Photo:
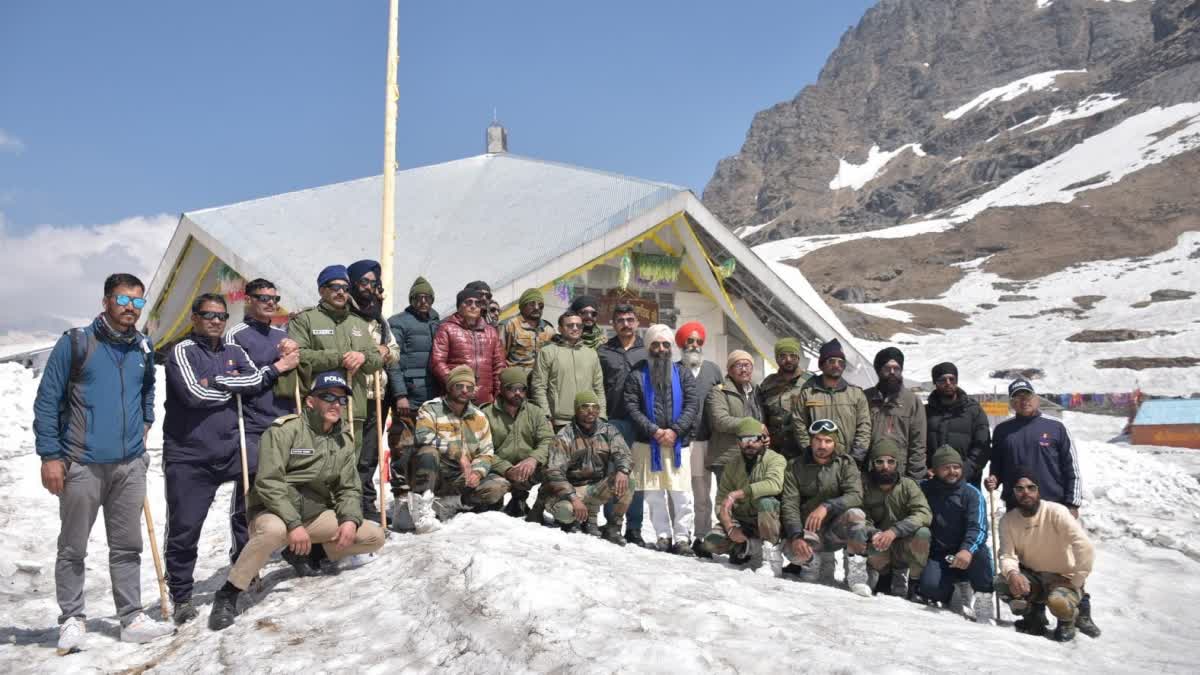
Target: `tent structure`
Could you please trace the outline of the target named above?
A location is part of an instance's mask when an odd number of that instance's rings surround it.
[[[811,356],[824,340],[839,337],[848,355],[847,379],[864,387],[875,382],[869,361],[855,350],[849,332],[806,280],[794,273],[788,284],[711,213],[691,191],[678,186],[500,152],[396,172],[396,278],[384,281],[400,311],[415,276],[425,276],[436,290],[435,307],[444,315],[453,311],[454,294],[471,280],[485,280],[508,316],[524,288],[542,288],[547,298],[546,317],[553,321],[575,296],[585,293],[609,299],[633,297],[644,319],[676,325],[695,319],[704,323],[708,333],[705,355],[723,366],[727,351],[742,347],[757,355],[756,371],[770,364],[776,338],[797,336]],[[382,179],[381,175],[223,206],[184,213],[148,290],[152,305],[144,326],[160,350],[189,331],[190,302],[201,292],[221,292],[230,301],[231,321],[240,317],[245,280],[261,277],[273,280],[289,312],[317,303],[316,273],[325,265],[378,257]]]

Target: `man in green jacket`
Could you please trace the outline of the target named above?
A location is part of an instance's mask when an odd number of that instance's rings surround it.
[[[789,543],[784,552],[792,564],[784,572],[799,574],[802,581],[832,583],[834,574],[833,552],[845,548],[848,559],[846,581],[852,591],[863,596],[870,595],[863,555],[867,545],[866,516],[862,509],[862,479],[857,464],[846,454],[837,452],[838,426],[833,420],[818,419],[806,431],[811,445],[804,454],[790,461],[785,476],[781,508],[784,535]]]
[[[802,351],[799,339],[789,337],[780,339],[775,345],[774,350],[778,371],[767,376],[759,386],[757,393],[764,421],[767,425],[770,436],[770,448],[790,459],[800,455],[805,446],[801,446],[792,427],[792,403],[807,380],[807,372],[801,366]]]
[[[871,439],[871,421],[869,407],[862,389],[847,382],[842,376],[846,366],[845,355],[839,341],[835,339],[821,346],[818,358],[821,375],[810,378],[792,400],[792,429],[800,447],[808,447],[810,443],[809,427],[817,420],[824,419],[832,420],[837,425],[836,452],[849,454],[860,466],[865,462]]]
[[[727,374],[721,383],[713,387],[703,403],[710,433],[707,443],[704,474],[700,477],[693,476],[692,483],[695,507],[695,533],[699,542],[713,527],[712,518],[714,503],[710,498],[712,478],[720,482],[723,467],[730,463],[736,463],[741,455],[738,427],[743,418],[751,417],[762,422],[763,418],[756,390],[751,383],[753,371],[753,360],[750,354],[742,350],[735,350],[729,354],[727,361]],[[702,543],[697,555],[707,557],[709,553]],[[720,499],[715,504],[719,509]]]
[[[347,269],[341,265],[332,265],[325,268],[317,278],[321,300],[318,306],[301,312],[289,321],[288,336],[300,346],[300,367],[277,381],[276,392],[282,396],[296,396],[296,376],[300,377],[298,396],[307,395],[313,374],[339,369],[345,370],[352,388],[351,408],[355,446],[361,449],[363,424],[367,411],[367,374],[373,374],[382,369],[383,361],[367,322],[350,311],[348,306],[351,288]]]
[[[258,472],[247,505],[252,535],[229,574],[226,582],[215,594],[208,626],[215,631],[226,628],[234,622],[238,597],[250,584],[274,552],[285,546],[285,556],[302,575],[311,574],[305,560],[315,543],[321,545],[329,559],[336,561],[352,555],[379,551],[386,535],[379,524],[361,519],[361,482],[356,471],[357,453],[347,425],[342,420],[342,412],[348,402],[349,384],[339,371],[318,374],[305,400],[304,413],[278,418],[261,438]]]
[[[782,558],[778,548],[780,529],[780,503],[787,463],[783,456],[766,447],[766,429],[761,421],[753,417],[742,417],[734,430],[741,455],[727,462],[722,470],[716,499],[718,523],[705,537],[704,544],[708,551],[714,554],[730,553],[731,562],[748,559],[757,553],[768,566],[764,569],[775,575],[781,574]]]
[[[910,390],[904,387],[903,368],[905,355],[898,349],[890,346],[878,351],[873,364],[879,379],[878,384],[865,390],[864,395],[867,401],[871,417],[872,445],[885,438],[893,440],[902,452],[896,458],[900,475],[919,481],[928,478],[926,436],[927,422],[924,407],[919,398]]]
[[[566,530],[572,531],[583,523],[585,533],[602,536],[607,541],[623,546],[627,543],[621,535],[622,522],[633,497],[633,488],[629,479],[632,462],[630,451],[618,429],[600,417],[603,407],[594,392],[585,391],[575,395],[575,420],[559,432],[552,447],[543,487],[556,521]],[[612,499],[614,508],[603,530],[598,527],[598,510]]]
[[[595,394],[603,410],[607,410],[603,374],[596,350],[586,348],[581,339],[583,324],[582,319],[575,311],[567,310],[558,319],[560,333],[538,351],[531,382],[534,403],[547,412],[556,432],[570,424],[575,416],[574,401],[577,393],[589,391]]]
[[[511,498],[504,510],[506,514],[515,517],[527,516],[530,512],[526,501],[532,488],[542,482],[554,435],[544,410],[526,400],[528,371],[524,368],[511,366],[500,373],[501,395],[495,402],[485,405],[482,410],[490,425],[495,455],[490,471],[506,478],[511,484]],[[542,509],[536,509],[536,516],[529,519],[541,523]]]
[[[910,579],[918,582],[929,556],[932,516],[931,509],[918,483],[900,473],[898,462],[903,452],[895,441],[884,437],[873,445],[869,457],[869,468],[864,488],[863,509],[867,518],[868,549],[867,553],[868,585],[874,590],[881,575],[891,571],[890,593],[894,596],[907,598]]]

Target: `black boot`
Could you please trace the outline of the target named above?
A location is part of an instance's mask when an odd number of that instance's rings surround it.
[[[605,540],[620,546],[626,546],[627,543],[625,538],[621,536],[621,532],[619,524],[617,525],[607,525],[603,528],[601,536]]]
[[[190,599],[174,603],[173,620],[175,624],[181,626],[189,622],[198,616],[198,612]]]
[[[671,552],[684,557],[696,557],[696,554],[686,540],[679,540],[672,545]]]
[[[237,601],[241,591],[227,581],[224,586],[215,593],[208,623],[210,629],[216,631],[223,630],[234,623],[237,612]]]
[[[562,531],[566,533],[574,533],[580,531],[580,523],[573,521],[571,523],[563,524],[558,525]]]
[[[748,563],[750,558],[748,542],[739,544],[735,544],[728,554],[730,564],[737,565],[744,565]],[[786,574],[789,568],[794,567],[798,569],[798,565],[790,565],[783,570]]]
[[[707,550],[703,544],[703,540],[697,537],[692,544],[692,551],[697,557],[705,559],[711,559],[713,556],[711,552]]]
[[[517,518],[525,517],[530,512],[527,504],[528,492],[520,491],[513,491],[507,505],[503,509],[504,513],[512,517]]]
[[[1083,597],[1078,608],[1078,615],[1074,625],[1078,631],[1091,638],[1098,638],[1101,634],[1101,629],[1092,621],[1091,610],[1090,594],[1084,593]]]
[[[641,547],[647,547],[646,543],[640,531],[636,531],[631,529],[627,529],[624,535],[624,538],[627,543]]]
[[[1048,620],[1046,616],[1046,608],[1044,604],[1032,604],[1022,618],[1014,622],[1014,626],[1017,632],[1037,636],[1043,636],[1046,632],[1048,624]]]
[[[1075,623],[1060,620],[1053,634],[1054,640],[1060,642],[1067,642],[1071,641],[1075,638],[1076,632]]]
[[[291,565],[299,577],[303,577],[320,576],[320,572],[319,563],[314,564],[309,556],[302,556],[294,553],[289,548],[285,547],[282,552],[282,558]],[[318,546],[314,546],[314,550],[322,548]]]

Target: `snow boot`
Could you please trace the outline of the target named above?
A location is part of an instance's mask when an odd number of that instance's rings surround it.
[[[659,537],[656,542],[654,549],[660,552],[672,552],[672,543],[671,539],[664,537]]]
[[[908,588],[909,570],[907,567],[894,567],[892,570],[892,577],[890,585],[890,595],[901,598],[906,597]]]
[[[393,502],[389,522],[389,526],[394,530],[400,532],[413,531],[415,527],[411,513],[409,509],[409,500],[407,495],[403,498],[398,498]]]
[[[836,558],[835,553],[831,552],[821,552],[814,557],[816,561],[819,561],[819,572],[818,583],[831,586],[835,584]]]
[[[599,525],[594,520],[589,520],[583,527],[582,531],[589,536],[599,537],[602,535],[602,531]]]
[[[686,538],[684,539],[675,541],[671,548],[672,553],[679,556],[693,558],[697,556],[692,549]]]
[[[692,544],[692,550],[698,558],[707,559],[712,559],[713,554],[704,547],[702,539],[696,538]]]
[[[306,577],[319,576],[321,572],[318,564],[314,564],[308,556],[302,556],[294,553],[289,548],[285,547],[281,553],[284,560],[291,565],[298,577]],[[179,607],[176,607],[176,613],[177,618],[179,613]],[[314,544],[314,548],[320,547]],[[179,623],[178,618],[175,621]]]
[[[176,629],[168,623],[154,620],[142,611],[136,615],[130,622],[122,627],[120,635],[120,641],[141,644],[176,633]]]
[[[861,556],[854,556],[846,555],[846,582],[849,589],[854,593],[863,597],[871,597],[871,589],[867,583],[866,560]]]
[[[601,537],[607,541],[622,547],[627,545],[626,539],[621,534],[621,528],[619,523],[607,524],[602,530]]]
[[[625,541],[629,544],[645,548],[649,548],[640,531],[636,531],[632,529],[626,529],[624,536]]]
[[[930,605],[937,604],[932,601],[924,597],[920,592],[920,580],[916,578],[909,578],[907,592],[906,599],[917,604]]]
[[[216,631],[222,630],[232,625],[237,614],[237,601],[241,591],[227,581],[224,586],[215,593],[208,623],[210,629]]]
[[[982,624],[993,624],[995,616],[994,594],[990,593],[975,593],[973,601],[973,612],[975,622]]]
[[[71,617],[60,625],[57,646],[57,655],[62,656],[79,651],[86,637],[86,626],[83,617]]]
[[[1078,612],[1075,624],[1078,631],[1091,638],[1098,638],[1101,634],[1101,629],[1092,621],[1091,610],[1090,594],[1084,593],[1081,601],[1078,607]]]
[[[1054,640],[1058,642],[1068,642],[1073,640],[1076,635],[1076,628],[1074,622],[1060,620],[1055,629],[1053,635]]]
[[[1014,627],[1017,632],[1037,636],[1043,636],[1046,632],[1048,624],[1048,620],[1046,616],[1046,608],[1044,604],[1034,604],[1027,607],[1021,619],[1014,622]]]
[[[432,532],[440,529],[441,525],[433,510],[434,494],[430,491],[426,491],[422,494],[410,493],[408,499],[408,508],[416,533],[421,534]]]
[[[443,523],[447,522],[460,512],[471,508],[463,504],[461,495],[451,495],[433,500],[432,508],[438,520]]]
[[[564,524],[560,524],[559,526],[562,532],[567,533],[575,533],[581,531],[582,525],[576,521],[572,521],[572,522]]]
[[[175,603],[173,610],[173,621],[177,626],[181,626],[194,619],[199,615],[197,611],[190,599],[182,602]],[[285,548],[285,553],[288,551]]]
[[[518,518],[527,516],[530,510],[527,503],[528,492],[524,491],[513,491],[508,502],[504,507],[503,512],[511,517]]]
[[[734,544],[728,554],[729,563],[740,566],[745,565],[751,560],[752,554],[749,541],[739,544]]]

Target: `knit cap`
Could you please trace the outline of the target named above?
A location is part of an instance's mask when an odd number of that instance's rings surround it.
[[[523,306],[528,303],[544,303],[544,296],[540,290],[536,288],[531,288],[524,291],[520,296],[518,302],[518,307]]]
[[[410,288],[409,295],[409,299],[421,294],[428,294],[432,300],[434,297],[434,291],[432,285],[422,276],[418,276]]]
[[[727,359],[727,369],[732,369],[735,363],[739,361],[747,361],[753,364],[753,357],[747,352],[743,350],[735,350],[730,353]]]
[[[597,396],[593,391],[586,390],[577,393],[574,399],[574,406],[576,410],[587,404],[599,404],[599,400]]]
[[[800,341],[796,338],[790,337],[779,339],[775,344],[774,349],[776,356],[788,354],[793,354],[799,356],[802,354]]]
[[[516,366],[510,366],[501,371],[500,380],[502,387],[520,384],[525,385],[528,381],[528,370],[522,367]]]
[[[452,369],[449,374],[447,380],[447,388],[453,387],[455,384],[464,382],[474,386],[476,383],[475,372],[468,366],[464,365],[460,365]]]
[[[845,354],[842,346],[838,339],[834,338],[820,347],[818,361],[819,365],[829,358],[840,358],[845,360]]]
[[[936,449],[931,458],[930,465],[930,469],[936,469],[949,464],[962,464],[961,456],[956,449],[948,445],[943,445]]]
[[[744,417],[739,420],[736,426],[736,436],[740,437],[757,436],[762,434],[764,426],[762,422],[752,417]]]
[[[902,456],[900,445],[890,438],[881,438],[872,444],[869,455],[869,461],[873,462],[876,459],[883,457],[891,457],[898,460]]]

